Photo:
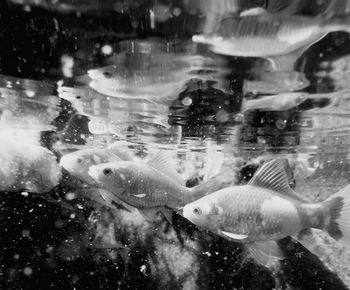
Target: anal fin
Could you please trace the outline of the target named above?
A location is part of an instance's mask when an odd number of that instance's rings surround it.
[[[247,245],[248,250],[250,254],[254,259],[256,261],[260,264],[266,267],[269,267],[276,263],[279,260],[283,260],[285,257],[276,241],[267,241],[265,242],[257,242]]]

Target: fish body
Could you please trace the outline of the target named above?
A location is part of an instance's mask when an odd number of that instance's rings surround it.
[[[61,166],[76,178],[84,183],[88,186],[92,186],[96,187],[97,185],[95,181],[88,173],[90,166],[114,161],[133,160],[133,155],[129,152],[127,148],[122,148],[124,142],[116,142],[104,149],[85,149],[76,151],[63,156],[60,161]],[[80,194],[99,203],[114,208],[116,207],[121,208],[131,209],[116,197],[111,198],[111,194],[106,190],[98,188],[93,190],[88,188],[80,190]]]
[[[264,94],[275,94],[301,90],[309,86],[310,83],[303,73],[298,72],[294,71],[287,72],[283,71],[272,71],[270,72],[265,72],[258,74],[257,79],[251,80],[245,80],[243,88],[244,92],[250,92]]]
[[[104,188],[110,191],[124,201],[132,206],[139,208],[147,208],[163,206],[174,208],[181,206],[195,199],[190,188],[185,187],[183,181],[174,168],[166,154],[158,153],[146,163],[142,162],[136,162],[128,161],[108,163],[90,167],[89,174],[94,180]]]
[[[226,179],[219,176],[213,178],[196,187],[192,188],[186,187],[182,178],[175,170],[175,166],[171,161],[170,157],[165,153],[161,152],[156,154],[147,162],[128,162],[128,161],[103,164],[90,167],[89,174],[98,184],[109,191],[129,205],[136,207],[140,209],[162,207],[168,207],[174,209],[184,206],[184,205],[220,188],[225,184]]]
[[[321,229],[327,231],[333,238],[348,243],[350,239],[350,229],[349,225],[350,215],[350,185],[341,191],[323,202],[317,203],[312,203],[291,189],[288,185],[288,181],[281,162],[277,159],[264,164],[258,171],[247,185],[230,187],[218,191],[203,197],[183,207],[183,216],[195,224],[207,229],[225,238],[246,244],[250,252],[256,260],[265,265],[269,264],[272,259],[284,259],[284,255],[275,241],[290,236],[302,240],[309,235],[311,229]]]
[[[69,172],[80,180],[89,185],[96,185],[95,181],[92,179],[88,173],[89,167],[98,164],[117,161],[128,160],[132,160],[132,157],[127,155],[127,153],[120,153],[116,150],[105,148],[107,149],[85,149],[76,151],[72,153],[67,154],[62,157],[60,161],[61,166]]]
[[[336,16],[330,19],[322,16],[308,17],[296,15],[292,15],[281,17],[266,13],[259,15],[250,15],[243,17],[229,17],[221,21],[219,29],[216,33],[209,35],[197,35],[193,36],[193,41],[196,42],[209,44],[214,52],[226,55],[246,57],[262,57],[270,60],[274,69],[283,70],[292,70],[295,62],[307,48],[324,37],[329,33],[335,31],[349,31],[349,17]]]
[[[293,108],[304,102],[307,98],[308,94],[300,92],[293,92],[289,93],[284,93],[277,95],[264,96],[257,99],[249,100],[244,100],[242,107],[243,112],[250,110],[255,110],[280,111],[285,111]]]

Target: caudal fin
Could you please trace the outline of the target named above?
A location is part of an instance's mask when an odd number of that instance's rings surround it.
[[[325,229],[332,237],[346,246],[350,247],[350,184],[333,196],[329,198],[323,202],[325,208],[329,214],[329,222]]]

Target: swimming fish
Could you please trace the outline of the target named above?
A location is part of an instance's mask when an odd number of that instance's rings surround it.
[[[183,216],[193,223],[210,231],[230,240],[243,243],[256,261],[267,266],[276,261],[284,259],[284,255],[276,241],[291,236],[300,241],[305,245],[310,238],[310,229],[322,229],[335,239],[348,245],[350,241],[350,185],[322,202],[313,203],[291,189],[288,185],[287,178],[281,160],[276,159],[264,164],[256,173],[247,185],[228,187],[208,195],[184,206],[183,211]]]
[[[88,173],[89,168],[94,165],[103,163],[127,160],[131,161],[133,158],[131,154],[125,150],[121,150],[117,148],[117,143],[108,148],[102,149],[95,149],[97,148],[79,150],[65,155],[61,158],[60,162],[61,166],[69,172],[80,180],[84,182],[89,185],[96,185],[96,182],[92,179]]]
[[[165,207],[174,209],[182,206],[201,197],[210,192],[212,192],[226,184],[225,179],[220,176],[211,179],[193,188],[189,188],[185,186],[184,181],[176,171],[171,159],[167,153],[161,151],[145,162],[134,162],[126,161],[102,164],[90,167],[89,174],[96,182],[122,200],[126,203],[143,211],[150,211]]]
[[[308,98],[308,94],[301,92],[292,92],[290,93],[284,93],[276,95],[263,96],[257,99],[248,100],[244,99],[241,111],[245,112],[249,110],[255,110],[280,111],[285,111],[293,108],[299,105],[304,102]]]
[[[289,71],[293,71],[295,62],[302,54],[307,49],[313,44],[325,37],[328,33],[338,31],[350,32],[350,16],[333,15],[331,11],[336,9],[338,2],[345,2],[342,0],[333,0],[334,4],[329,5],[329,9],[323,14],[314,17],[302,16],[302,15],[270,13],[261,9],[259,14],[250,14],[246,12],[244,17],[238,17],[235,15],[221,19],[218,30],[210,34],[194,35],[192,39],[195,42],[208,44],[215,53],[233,56],[248,57],[261,57],[270,61],[273,70]]]
[[[275,94],[302,90],[310,85],[310,81],[306,78],[304,74],[299,72],[293,71],[288,72],[284,71],[274,71],[268,72],[268,71],[259,74],[257,79],[251,80],[244,80],[244,84],[243,89],[244,93],[249,92],[264,94]]]
[[[19,142],[5,138],[0,138],[1,147],[0,148],[0,191],[28,191],[32,193],[44,193],[48,192],[58,184],[61,178],[61,169],[53,153],[44,147]]]
[[[85,149],[76,151],[63,156],[60,161],[61,166],[72,175],[89,186],[97,186],[96,182],[92,179],[88,173],[90,166],[91,166],[103,163],[120,161],[127,160],[131,161],[134,158],[127,148],[122,148],[123,144],[118,142],[111,144],[108,148],[102,149]],[[98,189],[92,191],[87,188],[86,190],[82,190],[81,194],[102,204],[114,207],[116,205],[121,205],[125,207],[122,201],[115,198],[113,200],[109,199],[110,194],[104,190]]]

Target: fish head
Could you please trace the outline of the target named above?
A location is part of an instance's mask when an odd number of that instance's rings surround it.
[[[183,211],[183,216],[197,226],[202,227],[209,229],[215,229],[220,223],[220,213],[221,211],[219,207],[213,203],[209,202],[205,197],[194,202],[188,204],[184,206]]]
[[[62,157],[60,161],[60,165],[72,175],[84,182],[91,185],[96,183],[95,182],[88,173],[90,167],[101,163],[105,162],[98,153],[88,149],[86,150],[81,150],[71,153],[67,154]]]
[[[93,166],[90,167],[88,173],[94,180],[96,182],[104,188],[116,194],[121,194],[126,191],[128,191],[132,187],[134,183],[137,178],[133,169],[132,162],[128,161],[121,161],[119,162],[115,162],[105,163]]]
[[[105,80],[114,78],[114,77],[116,70],[116,66],[106,66],[108,67],[104,67],[96,69],[92,69],[88,71],[88,75],[91,79],[96,80]]]

